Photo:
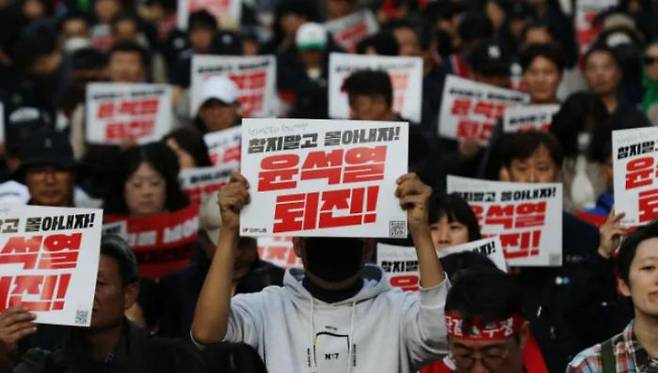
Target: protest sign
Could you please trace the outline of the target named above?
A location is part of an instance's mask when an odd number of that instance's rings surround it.
[[[127,231],[127,225],[126,221],[118,221],[116,222],[103,224],[102,229],[102,234],[112,234],[120,236],[127,240],[128,236]]]
[[[270,262],[282,268],[302,268],[302,263],[300,258],[298,258],[294,250],[291,237],[269,237],[263,236],[257,238],[258,251],[260,259]]]
[[[188,196],[190,203],[197,204],[201,204],[211,195],[218,192],[221,187],[227,183],[230,177],[230,173],[236,168],[230,167],[224,167],[220,168],[214,167],[199,167],[201,168],[185,169],[181,170],[179,174],[179,181],[182,191]]]
[[[544,132],[548,132],[550,127],[553,116],[559,111],[560,105],[529,105],[527,106],[514,106],[506,109],[503,116],[503,132],[508,133],[513,133],[534,130]]]
[[[393,89],[393,110],[406,119],[419,123],[421,119],[422,85],[422,72],[423,66],[421,58],[415,57],[381,56],[347,54],[339,53],[331,53],[329,71],[329,115],[333,118],[348,118],[350,111],[347,93],[342,90],[343,81],[353,73],[362,70],[379,70],[386,71],[390,76]]]
[[[105,223],[125,222],[128,242],[136,256],[140,267],[140,275],[149,278],[157,278],[182,269],[188,266],[194,250],[199,224],[198,212],[199,206],[192,204],[185,208],[177,211],[148,216],[129,216],[109,215],[105,216]]]
[[[414,247],[391,245],[389,244],[377,243],[377,263],[387,275],[389,283],[392,287],[398,287],[405,291],[418,291],[420,280],[417,253]],[[440,258],[453,254],[471,251],[484,255],[491,259],[498,268],[507,272],[507,267],[505,261],[501,244],[498,236],[493,237],[467,243],[452,247],[436,250],[437,254]]]
[[[231,25],[240,23],[242,11],[242,0],[178,0],[177,16],[176,19],[177,27],[181,30],[187,30],[188,26],[188,18],[191,13],[201,10],[205,10],[217,18],[219,23],[223,28],[225,22],[230,22]]]
[[[241,169],[250,184],[250,203],[241,210],[240,231],[242,236],[325,236],[348,237],[407,237],[406,215],[394,195],[397,178],[406,173],[408,152],[408,122],[287,119],[244,119],[243,124],[243,140]]]
[[[617,5],[618,1],[616,0],[575,0],[575,23],[577,39],[580,55],[584,55],[586,52],[595,41],[601,28],[601,25],[595,25],[594,21],[597,15],[611,7]]]
[[[276,116],[278,106],[276,92],[276,61],[274,56],[229,56],[193,55],[192,62],[190,96],[192,115],[196,115],[201,104],[203,82],[211,77],[220,75],[228,77],[235,82],[238,87],[241,113],[242,117],[259,117]]]
[[[612,147],[615,213],[626,213],[621,223],[627,226],[637,226],[646,224],[658,218],[658,128],[652,127],[613,131],[612,136]]]
[[[8,308],[20,306],[34,313],[38,323],[79,326],[90,326],[99,260],[102,220],[102,210],[95,209],[63,208],[32,206],[2,205],[0,211],[0,313]]]
[[[477,217],[484,237],[499,235],[507,263],[511,266],[560,266],[562,262],[562,183],[517,183],[490,181],[452,176],[447,177],[447,192],[458,194],[467,201]]]
[[[439,119],[438,132],[440,136],[451,139],[465,140],[469,139],[474,140],[483,145],[487,144],[496,124],[502,117],[507,107],[523,104],[529,101],[529,96],[525,93],[501,88],[461,78],[450,74],[445,81]]]
[[[148,84],[109,83],[91,83],[87,85],[86,100],[86,138],[88,142],[98,144],[120,144],[128,140],[134,140],[141,144],[159,140],[172,129],[173,117],[171,106],[171,89],[168,85]]]
[[[437,250],[437,254],[441,259],[449,255],[466,252],[475,252],[485,256],[492,260],[493,263],[500,269],[505,272],[507,272],[507,267],[500,238],[499,236],[492,236],[494,237],[485,238],[480,240],[469,242],[459,245]]]
[[[361,40],[370,35],[377,33],[378,29],[378,24],[371,10],[364,9],[362,10],[340,18],[326,22],[325,27],[331,34],[336,44],[345,50],[354,53],[357,45]]]
[[[236,126],[220,131],[208,133],[204,135],[204,141],[208,149],[210,158],[214,166],[231,167],[235,169],[239,168],[240,160],[241,130],[241,126]]]

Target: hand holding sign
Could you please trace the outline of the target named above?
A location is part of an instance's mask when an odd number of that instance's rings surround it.
[[[395,194],[399,199],[401,207],[407,211],[407,217],[411,232],[420,229],[427,229],[429,232],[428,213],[428,201],[432,191],[431,187],[424,184],[415,173],[408,173],[396,179],[398,185]]]
[[[249,202],[249,184],[245,177],[235,170],[231,175],[229,182],[223,187],[219,193],[219,204],[222,221],[222,226],[233,231],[238,232],[239,225],[240,209]]]
[[[37,329],[35,322],[36,316],[23,308],[16,307],[14,308],[10,308],[0,313],[0,343],[5,344],[8,348],[10,352],[17,350],[17,343],[23,338],[35,333]]]

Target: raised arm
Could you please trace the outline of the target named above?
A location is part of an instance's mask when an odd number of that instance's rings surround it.
[[[246,179],[235,171],[231,176],[229,183],[224,186],[219,193],[219,209],[222,219],[222,226],[220,232],[219,241],[197,302],[191,332],[195,341],[202,344],[209,344],[221,341],[226,335],[229,316],[231,297],[231,291],[235,253],[239,237],[239,217],[240,211],[245,204],[249,202],[248,184]]]
[[[431,237],[428,219],[429,212],[428,202],[432,189],[421,181],[415,173],[408,173],[397,179],[398,187],[396,191],[396,195],[399,199],[401,207],[406,210],[409,228],[417,253],[419,263],[420,281],[420,285],[425,288],[431,288],[440,284],[444,279],[444,272],[435,250]]]

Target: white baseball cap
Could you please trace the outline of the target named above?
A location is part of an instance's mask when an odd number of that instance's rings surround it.
[[[317,23],[309,22],[304,24],[297,30],[296,37],[296,45],[301,50],[312,50],[325,49],[327,42],[327,32],[323,25]]]
[[[216,99],[222,101],[223,103],[230,104],[235,103],[239,97],[239,88],[232,80],[224,76],[212,76],[203,82],[201,93],[200,105],[201,105],[210,99]]]

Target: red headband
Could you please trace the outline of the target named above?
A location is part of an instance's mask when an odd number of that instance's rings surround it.
[[[513,315],[505,319],[487,323],[485,326],[480,320],[476,319],[472,320],[467,326],[470,330],[464,330],[464,320],[458,312],[449,312],[445,317],[447,332],[449,336],[465,339],[479,341],[498,341],[503,340],[518,333],[525,320],[521,315]]]

